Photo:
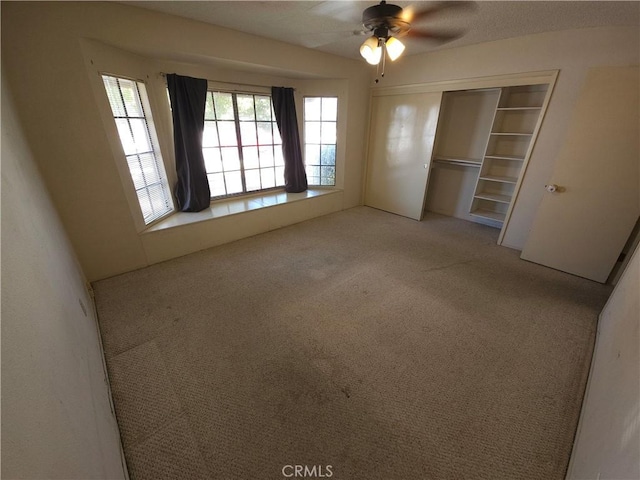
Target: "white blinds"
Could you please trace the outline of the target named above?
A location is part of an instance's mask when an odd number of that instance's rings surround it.
[[[154,140],[149,124],[151,112],[148,106],[148,100],[144,83],[122,78],[103,75],[103,80],[129,170],[135,189],[145,224],[148,224],[172,211],[173,207],[171,196],[160,152]]]

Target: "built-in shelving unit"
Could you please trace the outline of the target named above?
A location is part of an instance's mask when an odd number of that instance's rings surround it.
[[[530,153],[531,141],[537,127],[547,91],[547,85],[527,85],[502,88],[482,161],[471,204],[470,215],[495,222],[500,228],[508,214],[512,203],[514,192],[522,173],[522,167]]]

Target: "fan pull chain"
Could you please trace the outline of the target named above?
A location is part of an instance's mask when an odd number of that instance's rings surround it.
[[[377,76],[379,75],[381,78],[385,78],[384,77],[386,58],[387,51],[386,50],[386,41],[382,41],[382,61],[377,65]],[[380,63],[382,64],[382,71],[380,75],[380,72]],[[375,80],[375,84],[379,83],[379,79],[377,78]]]

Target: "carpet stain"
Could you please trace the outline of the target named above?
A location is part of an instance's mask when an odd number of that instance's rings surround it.
[[[350,398],[351,396],[351,390],[349,386],[347,385],[341,389],[341,390],[347,398]]]

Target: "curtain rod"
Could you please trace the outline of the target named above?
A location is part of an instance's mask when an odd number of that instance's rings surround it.
[[[218,83],[243,87],[264,88],[269,89],[272,87],[271,86],[252,84],[247,84],[236,82],[230,82],[214,80],[207,79],[207,81]],[[166,78],[167,73],[163,72],[159,72],[161,76]],[[296,88],[293,88],[294,91],[296,91]]]

